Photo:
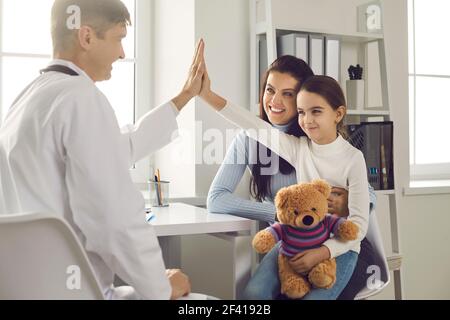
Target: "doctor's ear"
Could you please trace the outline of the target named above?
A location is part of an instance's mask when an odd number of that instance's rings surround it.
[[[78,31],[78,40],[79,44],[82,48],[86,50],[90,48],[91,45],[93,40],[96,36],[95,32],[91,27],[87,26],[81,26],[79,30]]]

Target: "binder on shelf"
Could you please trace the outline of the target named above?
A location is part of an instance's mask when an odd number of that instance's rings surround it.
[[[315,75],[324,75],[325,68],[324,65],[324,37],[319,35],[309,35],[309,64]]]
[[[382,190],[391,190],[395,188],[394,179],[393,152],[393,122],[389,121],[389,122],[380,122],[381,130],[381,138],[382,146],[381,144],[382,158]]]
[[[278,48],[277,52],[278,56],[287,55],[292,55],[303,60],[307,63],[309,63],[309,43],[307,34],[295,33],[289,33],[291,34],[282,35],[277,38],[277,48]]]
[[[383,122],[363,122],[358,125],[348,125],[347,128],[349,135],[349,142],[363,153],[367,167],[368,181],[375,190],[389,190],[394,189],[393,158],[393,122],[389,121]]]
[[[341,56],[341,48],[340,41],[337,37],[325,36],[325,74],[333,78],[337,81],[340,82]]]

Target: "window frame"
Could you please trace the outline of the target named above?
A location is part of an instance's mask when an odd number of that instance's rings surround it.
[[[2,38],[3,32],[2,27],[3,29],[3,24],[0,16],[0,76],[2,73],[2,64],[3,50],[2,46],[3,42]],[[0,84],[0,127],[1,127],[3,120],[3,108],[1,100],[2,94],[2,87]],[[0,0],[0,13],[3,12],[3,0]],[[0,79],[1,81],[1,77]]]
[[[442,79],[446,78],[450,78],[450,75],[424,74],[420,74],[416,72],[416,41],[415,37],[416,33],[415,6],[415,0],[408,0],[408,18],[410,25],[408,27],[408,36],[412,44],[412,53],[409,49],[408,55],[410,60],[411,58],[413,71],[409,65],[408,80],[411,85],[409,89],[412,93],[412,101],[410,100],[409,110],[412,115],[412,123],[410,119],[410,134],[412,137],[412,143],[410,146],[410,178],[412,181],[421,180],[437,180],[450,179],[450,163],[416,164],[416,136],[417,120],[416,116],[417,94],[417,78],[424,77],[429,77]]]
[[[153,108],[153,75],[152,70],[154,70],[153,61],[153,46],[154,36],[152,32],[154,29],[154,21],[153,17],[154,7],[154,1],[142,0],[135,0],[135,17],[133,22],[135,26],[135,101],[134,118],[135,122]],[[139,162],[129,171],[134,182],[139,184],[141,189],[145,189],[150,176],[150,167],[154,157],[150,155]]]
[[[133,115],[134,123],[142,116],[151,109],[153,93],[151,83],[152,58],[151,51],[153,36],[147,37],[149,34],[148,30],[152,30],[152,26],[153,21],[152,17],[153,7],[152,1],[144,0],[134,0],[135,11],[132,20],[135,29],[134,54],[133,58],[126,58],[120,63],[129,62],[134,63],[134,103]],[[133,181],[139,183],[145,183],[148,179],[150,171],[149,165],[151,160],[148,157],[137,164],[130,170]],[[7,53],[3,52],[2,43],[2,31],[3,25],[0,18],[0,74],[2,74],[2,57],[11,57],[40,58],[51,60],[52,54],[35,54]],[[3,107],[0,99],[0,125],[1,127],[3,116]],[[0,0],[0,12],[3,12],[3,0]],[[2,87],[0,84],[0,98],[2,95]]]

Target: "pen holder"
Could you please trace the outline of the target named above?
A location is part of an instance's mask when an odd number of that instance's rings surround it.
[[[153,207],[165,207],[169,206],[169,186],[170,182],[166,181],[162,181],[158,182],[151,180],[149,182],[149,195],[150,205]]]

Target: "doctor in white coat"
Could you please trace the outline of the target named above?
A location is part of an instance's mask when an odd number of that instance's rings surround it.
[[[187,276],[178,270],[166,270],[159,245],[153,228],[145,223],[144,200],[139,190],[134,186],[129,173],[130,166],[148,154],[171,142],[177,129],[176,116],[189,100],[199,93],[204,68],[202,64],[203,42],[199,43],[187,81],[180,94],[170,101],[154,109],[134,124],[120,130],[113,110],[107,99],[96,86],[95,82],[110,79],[113,62],[125,57],[121,41],[126,35],[130,17],[126,8],[120,0],[56,0],[52,10],[52,34],[55,58],[37,79],[24,89],[12,105],[0,130],[0,214],[5,214],[34,211],[49,212],[60,215],[70,223],[86,250],[107,299],[123,298],[123,291],[112,286],[115,274],[133,287],[134,293],[126,291],[126,295],[147,299],[176,299],[190,292],[190,284]],[[82,10],[80,29],[72,30],[67,28],[67,8],[71,5],[76,5]]]

